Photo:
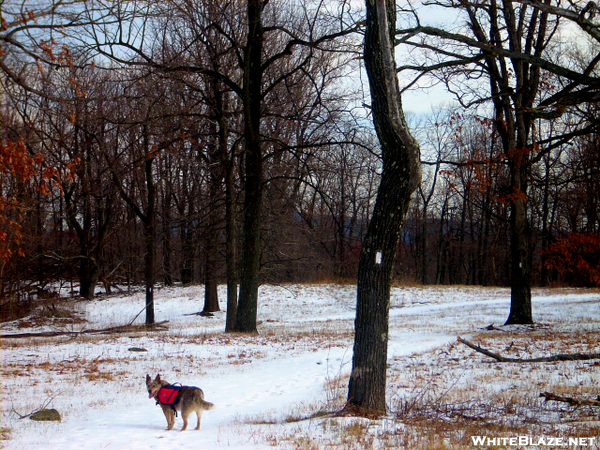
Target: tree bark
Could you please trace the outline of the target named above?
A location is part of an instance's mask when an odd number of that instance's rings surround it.
[[[364,55],[371,93],[373,120],[381,146],[383,161],[383,171],[373,214],[364,239],[359,262],[353,363],[348,392],[348,408],[362,414],[384,414],[386,410],[385,398],[390,291],[392,275],[401,229],[411,196],[420,181],[419,146],[410,133],[404,118],[396,72],[394,53],[395,18],[396,12],[394,0],[368,0]]]
[[[236,321],[238,299],[237,295],[238,281],[237,267],[236,210],[236,196],[235,175],[234,171],[235,147],[231,148],[231,153],[228,158],[227,151],[227,139],[224,137],[228,135],[227,121],[225,117],[221,116],[219,120],[219,132],[222,136],[220,140],[222,160],[225,168],[225,223],[226,245],[226,268],[227,290],[227,301],[226,322],[225,331],[230,332],[234,330]]]
[[[217,233],[214,232],[213,225],[211,224],[205,235],[205,287],[203,312],[213,312],[220,311],[218,296],[218,287],[216,270],[217,260],[216,256],[217,248],[216,241],[217,237]]]
[[[511,206],[511,305],[509,315],[505,323],[506,325],[513,324],[532,324],[533,320],[531,298],[531,255],[529,250],[530,242],[529,221],[527,217],[526,204],[526,199],[516,199]]]
[[[226,326],[225,331],[230,332],[235,330],[235,326],[237,313],[237,288],[238,284],[237,265],[236,259],[237,255],[235,211],[235,187],[234,166],[233,161],[229,161],[226,170],[226,254],[227,301]]]
[[[80,296],[89,299],[93,298],[95,294],[95,289],[99,279],[100,267],[96,264],[94,260],[89,257],[82,255],[79,269],[80,291]]]
[[[261,226],[263,181],[262,166],[262,153],[260,136],[262,84],[262,46],[264,35],[261,19],[263,9],[266,3],[264,0],[249,0],[247,6],[248,31],[244,57],[242,96],[244,115],[244,127],[245,189],[242,237],[242,251],[240,267],[240,292],[236,318],[235,332],[256,333],[260,261],[261,253]]]

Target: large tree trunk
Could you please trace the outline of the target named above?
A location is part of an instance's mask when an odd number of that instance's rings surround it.
[[[529,221],[527,215],[527,205],[524,190],[523,192],[519,189],[511,203],[511,216],[510,220],[511,240],[510,246],[511,254],[511,304],[509,316],[505,324],[533,324],[531,297],[531,262]],[[524,168],[520,167],[516,170],[520,173]],[[520,184],[519,188],[523,189],[525,187]]]
[[[257,333],[257,315],[261,242],[262,189],[263,185],[261,140],[260,135],[260,126],[261,122],[260,111],[262,91],[262,74],[261,61],[263,36],[264,32],[261,21],[262,10],[266,2],[259,0],[249,0],[247,8],[248,32],[244,56],[243,91],[244,129],[245,187],[242,239],[242,251],[240,269],[240,292],[236,318],[235,331],[249,333]]]
[[[227,157],[227,140],[222,138],[219,144],[224,146],[222,154],[223,162],[225,166],[225,218],[226,248],[226,268],[227,290],[227,301],[226,324],[225,331],[230,332],[235,330],[238,298],[237,293],[238,282],[237,265],[236,212],[235,202],[236,193],[234,168],[235,148],[232,148],[230,158]],[[226,120],[223,116],[220,123],[220,133],[228,134]]]
[[[81,259],[79,270],[80,290],[80,296],[84,298],[93,298],[95,294],[95,289],[99,279],[100,269],[93,259],[84,255]]]
[[[357,412],[383,414],[386,410],[385,398],[390,290],[392,274],[401,229],[411,196],[420,181],[419,154],[418,144],[410,134],[403,114],[394,58],[395,0],[366,1],[367,19],[364,54],[371,92],[373,119],[381,147],[383,159],[383,170],[374,211],[364,239],[359,262],[353,365],[349,383],[348,408]]]
[[[237,275],[237,264],[236,260],[237,256],[235,214],[235,181],[233,169],[234,167],[233,162],[229,162],[227,167],[226,180],[226,267],[227,289],[227,302],[226,325],[225,331],[230,332],[235,330],[235,326],[237,313],[237,288],[238,284]]]
[[[530,175],[531,160],[530,155],[532,146],[528,144],[530,128],[530,117],[519,110],[514,113],[514,139],[508,139],[509,145],[506,149],[510,171],[510,204],[511,208],[510,223],[511,240],[510,244],[511,258],[511,304],[509,316],[505,324],[533,324],[531,296],[531,274],[532,258],[530,246],[531,238],[529,219],[527,213],[527,200],[528,182]],[[512,98],[517,110],[524,103],[523,97],[516,94]],[[531,107],[531,102],[526,102],[527,107]],[[506,107],[505,115],[510,113]]]

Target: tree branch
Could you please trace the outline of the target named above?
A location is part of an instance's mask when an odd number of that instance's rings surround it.
[[[600,353],[583,354],[579,353],[571,354],[559,354],[547,357],[535,358],[528,359],[504,357],[498,354],[494,353],[468,341],[458,337],[458,341],[466,345],[476,351],[492,358],[500,362],[527,363],[547,362],[566,361],[575,361],[600,359]]]
[[[538,396],[545,399],[545,402],[550,401],[555,401],[567,403],[574,406],[595,406],[600,407],[600,396],[597,400],[591,399],[586,399],[561,396],[547,392],[543,392]]]
[[[586,75],[556,64],[550,61],[535,55],[514,51],[484,42],[479,41],[463,34],[453,33],[447,31],[439,28],[428,26],[420,26],[414,28],[397,31],[397,35],[418,33],[464,44],[471,48],[476,48],[488,55],[526,62],[532,65],[538,66],[547,71],[588,86],[600,87],[600,78]],[[408,40],[407,45],[419,46],[415,43],[412,43]]]

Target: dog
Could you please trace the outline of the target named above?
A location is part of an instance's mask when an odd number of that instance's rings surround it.
[[[202,412],[206,410],[211,410],[215,408],[214,404],[204,400],[204,393],[200,388],[191,386],[174,386],[165,381],[160,378],[159,373],[154,380],[148,375],[146,375],[146,382],[149,398],[155,399],[162,409],[167,421],[167,429],[170,430],[174,428],[176,413],[180,410],[183,421],[182,431],[186,430],[188,423],[188,418],[191,413],[195,411],[197,416],[197,423],[196,430],[200,430]]]

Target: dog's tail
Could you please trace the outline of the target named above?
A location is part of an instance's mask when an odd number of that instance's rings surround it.
[[[205,410],[212,410],[216,408],[216,407],[213,403],[202,400],[202,409]]]

